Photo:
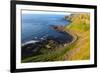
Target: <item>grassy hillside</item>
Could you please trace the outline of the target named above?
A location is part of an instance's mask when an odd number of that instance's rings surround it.
[[[65,58],[68,60],[80,60],[89,59],[90,57],[90,15],[87,13],[79,13],[77,14],[73,14],[68,17],[67,17],[70,21],[71,19],[71,21],[70,25],[66,26],[65,30],[72,32],[72,33],[78,37],[78,40],[77,40],[75,45],[69,49],[71,50],[69,51],[65,54]]]

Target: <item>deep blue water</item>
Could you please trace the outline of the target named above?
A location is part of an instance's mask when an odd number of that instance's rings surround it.
[[[68,39],[69,39],[71,38],[67,35],[69,34],[62,33],[52,28],[51,25],[59,26],[63,25],[62,26],[68,25],[70,23],[68,21],[64,19],[64,16],[66,15],[62,15],[56,14],[57,15],[51,14],[22,14],[22,28],[21,26],[22,30],[21,35],[22,35],[21,40],[22,38],[21,42],[24,43],[29,41],[34,40],[46,39],[48,37],[57,38],[58,40],[65,41]]]

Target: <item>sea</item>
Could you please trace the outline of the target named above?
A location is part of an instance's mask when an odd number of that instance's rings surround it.
[[[30,41],[37,41],[44,40],[48,38],[56,39],[56,40],[64,42],[68,40],[70,40],[73,38],[67,33],[63,33],[58,31],[51,27],[54,26],[65,26],[69,25],[70,22],[64,18],[66,17],[64,16],[68,16],[65,14],[22,14],[21,17],[21,24],[22,22],[21,27],[21,42],[22,44],[26,43]]]

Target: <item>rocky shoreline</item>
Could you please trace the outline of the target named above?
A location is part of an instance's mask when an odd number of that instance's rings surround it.
[[[59,41],[58,40],[51,37],[48,37],[48,39],[40,41],[40,42],[33,43],[23,46],[22,47],[22,54],[21,52],[22,56],[22,60],[23,59],[30,56],[35,55],[33,56],[41,54],[43,54],[39,51],[43,48],[50,50],[55,50],[53,49],[59,46],[66,46],[66,44],[71,42],[71,40],[64,42],[63,43]],[[66,34],[68,33],[64,30],[64,26],[52,26],[52,28],[61,33]],[[71,36],[69,33],[68,34]],[[72,40],[73,40],[73,39],[72,38]]]

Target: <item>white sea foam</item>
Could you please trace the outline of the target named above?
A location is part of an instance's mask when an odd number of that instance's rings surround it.
[[[31,41],[26,42],[21,45],[24,46],[26,46],[24,45],[35,43],[40,41],[35,40],[31,40]]]

